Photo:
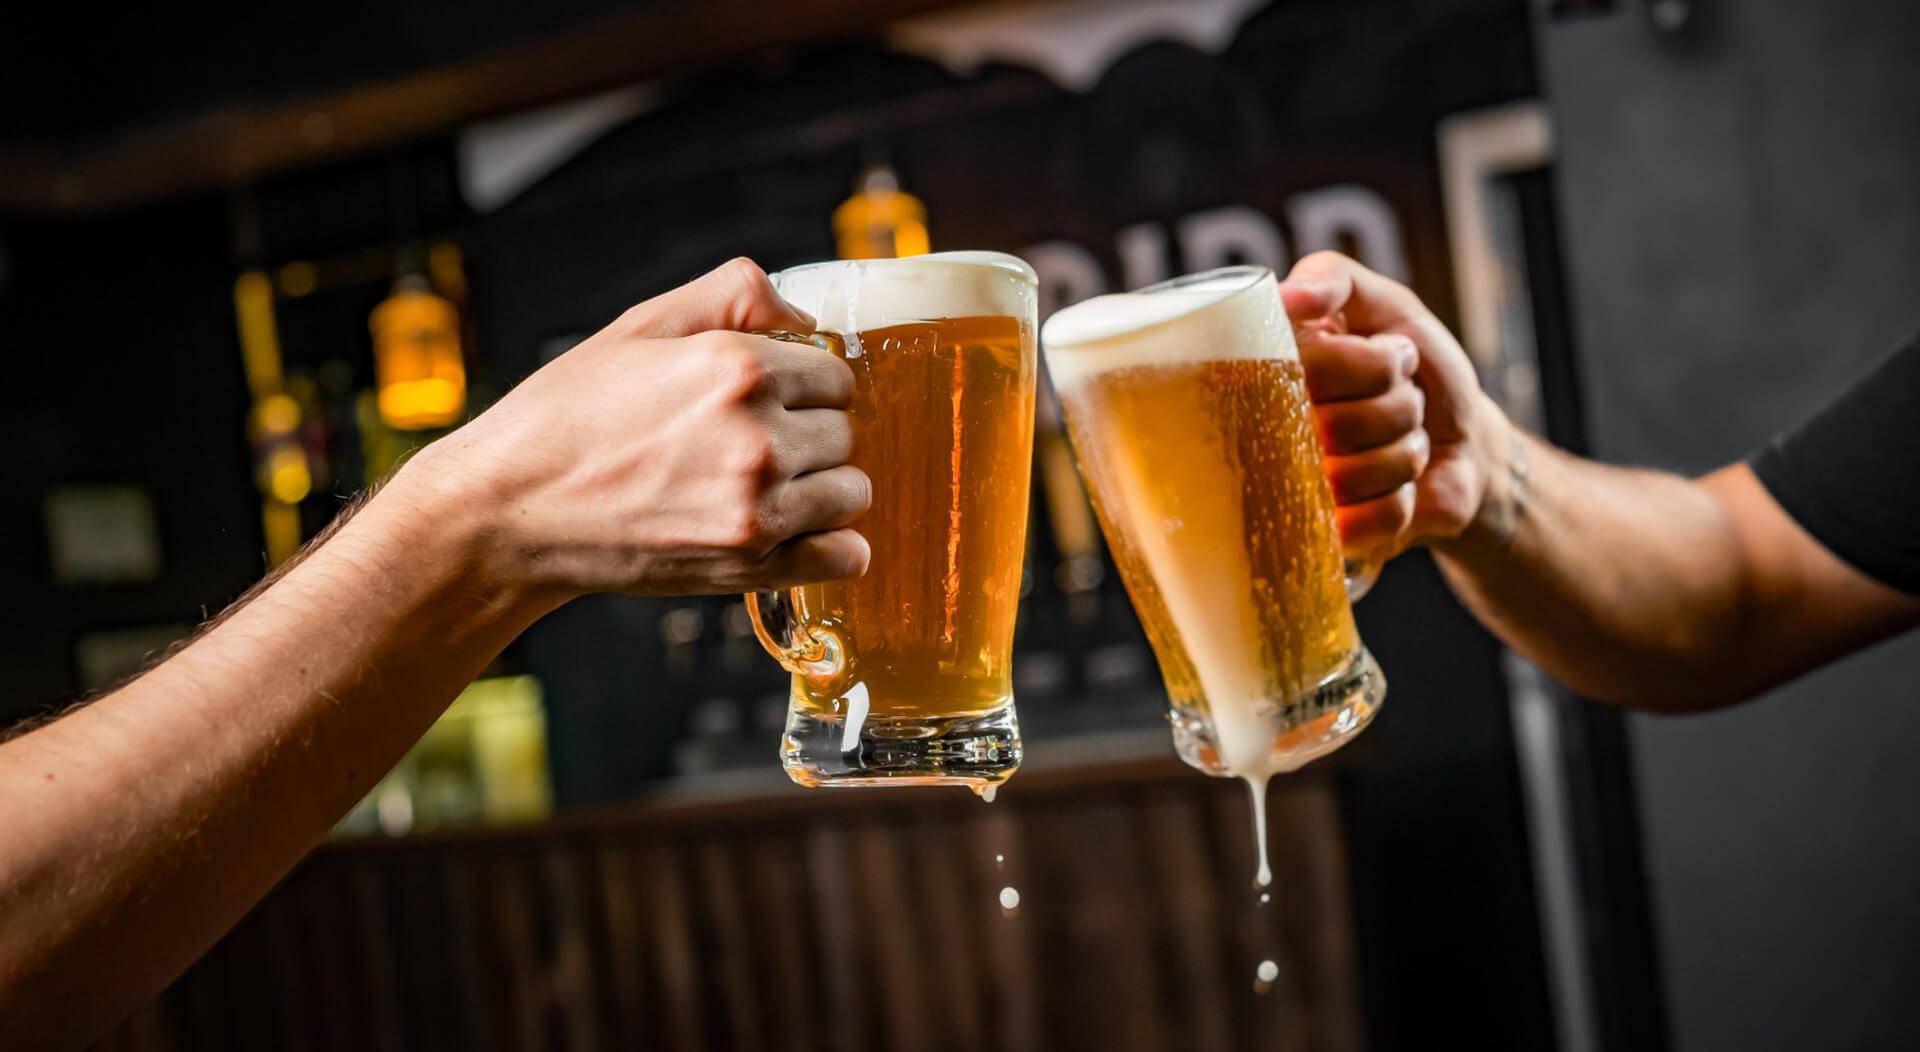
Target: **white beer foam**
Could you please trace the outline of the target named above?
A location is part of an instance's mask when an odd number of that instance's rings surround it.
[[[1252,279],[1245,271],[1165,289],[1097,296],[1054,313],[1043,326],[1041,336],[1044,357],[1056,389],[1064,390],[1110,370],[1135,366],[1243,359],[1298,359],[1292,330],[1271,277]]]
[[[821,330],[845,333],[907,323],[976,316],[1012,316],[1033,325],[1037,299],[1037,279],[1031,266],[1017,257],[998,252],[952,251],[894,259],[835,261],[804,265],[774,275],[775,287],[793,305],[815,316]]]

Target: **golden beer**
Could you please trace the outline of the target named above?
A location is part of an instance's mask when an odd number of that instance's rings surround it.
[[[959,783],[983,790],[1007,778],[1019,763],[1019,743],[1012,705],[1011,658],[1024,551],[1033,433],[1037,325],[1032,271],[1014,257],[983,253],[949,253],[903,259],[816,264],[774,276],[783,296],[813,314],[854,373],[852,461],[873,481],[873,505],[856,525],[872,546],[873,560],[865,577],[758,596],[751,606],[770,648],[794,672],[783,758],[790,776],[800,784]]]
[[[1046,353],[1078,462],[1110,547],[1161,667],[1172,705],[1176,744],[1186,761],[1207,772],[1263,779],[1335,748],[1368,722],[1383,693],[1383,679],[1359,640],[1349,602],[1334,512],[1297,351],[1270,271],[1243,267],[1217,271],[1123,295],[1097,298],[1055,314],[1045,329]]]

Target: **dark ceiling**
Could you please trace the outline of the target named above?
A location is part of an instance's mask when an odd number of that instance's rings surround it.
[[[445,133],[475,119],[650,78],[723,65],[753,54],[870,34],[888,22],[961,2],[952,0],[470,0],[353,0],[298,7],[265,4],[188,12],[164,5],[106,6],[32,1],[0,5],[0,212],[98,212],[197,189],[248,184],[268,174],[380,151]]]
[[[614,12],[668,11],[686,4],[681,0],[541,0],[537,4],[516,0],[332,0],[326,3],[225,5],[195,9],[165,4],[59,3],[31,0],[0,5],[0,144],[74,147],[151,124],[183,120],[216,105],[269,106],[505,50],[530,38],[553,34]]]

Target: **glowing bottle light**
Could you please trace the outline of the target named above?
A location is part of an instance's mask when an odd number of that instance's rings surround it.
[[[375,357],[378,409],[383,422],[397,430],[420,430],[450,426],[458,422],[465,410],[466,386],[458,311],[451,302],[434,293],[424,278],[410,274],[396,282],[393,294],[374,309],[370,317]]]
[[[304,414],[295,398],[284,392],[277,392],[255,402],[252,418],[252,426],[259,486],[266,496],[283,505],[297,505],[310,494],[313,484],[312,468],[299,438]]]
[[[925,254],[930,248],[925,208],[918,198],[900,189],[898,177],[890,167],[876,166],[865,170],[857,184],[855,194],[836,208],[832,218],[839,256],[844,259],[894,258]]]
[[[299,402],[287,393],[274,310],[274,285],[266,273],[256,270],[243,272],[234,283],[234,301],[244,369],[254,401],[248,425],[254,452],[257,481],[262,493],[262,524],[269,565],[278,566],[297,551],[303,538],[298,504],[311,492],[314,474],[298,437],[303,415]]]

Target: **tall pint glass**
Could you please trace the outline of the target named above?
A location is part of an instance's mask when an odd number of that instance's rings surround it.
[[[1342,745],[1368,724],[1384,697],[1385,680],[1356,633],[1331,497],[1292,332],[1271,270],[1232,266],[1078,304],[1050,317],[1043,334],[1044,355],[1068,425],[1070,440],[1108,542],[1158,660],[1168,689],[1175,748],[1187,763],[1207,773],[1263,783],[1271,774],[1291,770]]]
[[[789,714],[782,746],[783,767],[801,785],[960,784],[985,793],[1014,773],[1022,756],[1011,682],[1012,640],[1022,575],[1033,435],[1037,329],[1035,273],[1023,260],[996,252],[951,252],[897,259],[825,262],[789,269],[772,276],[782,296],[818,319],[812,341],[845,359],[855,375],[852,460],[873,482],[873,505],[856,526],[870,542],[873,562],[863,578],[750,595],[748,606],[763,644],[792,673]]]

